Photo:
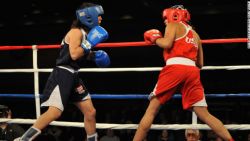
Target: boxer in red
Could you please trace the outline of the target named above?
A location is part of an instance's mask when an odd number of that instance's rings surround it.
[[[158,78],[158,81],[153,91],[149,97],[150,103],[143,117],[140,122],[139,126],[134,137],[133,141],[142,141],[145,137],[152,124],[154,119],[158,112],[161,106],[168,101],[177,90],[180,90],[182,97],[182,104],[184,110],[192,110],[196,113],[200,120],[207,124],[211,129],[226,141],[233,141],[232,137],[221,121],[209,113],[204,93],[204,90],[200,80],[200,70],[203,65],[203,53],[201,41],[199,36],[196,32],[188,23],[190,19],[190,15],[188,11],[181,5],[177,5],[163,10],[163,16],[164,22],[166,26],[164,37],[158,29],[153,29],[149,30],[144,33],[144,38],[146,42],[151,44],[155,44],[161,48],[163,48],[163,56],[166,64],[161,71]]]

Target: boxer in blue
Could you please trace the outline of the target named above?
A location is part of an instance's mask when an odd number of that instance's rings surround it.
[[[80,60],[85,59],[94,61],[98,67],[109,67],[110,61],[108,54],[104,50],[92,51],[91,49],[101,42],[105,41],[108,37],[108,33],[104,28],[100,26],[102,19],[101,15],[104,14],[102,6],[91,3],[83,3],[80,8],[76,10],[76,20],[73,21],[71,28],[65,36],[61,44],[60,52],[59,56],[56,61],[56,66],[53,70],[48,79],[44,90],[43,92],[44,96],[41,106],[44,107],[48,107],[47,111],[43,113],[31,127],[20,137],[15,139],[14,141],[31,141],[37,137],[41,132],[41,130],[45,128],[53,121],[59,118],[64,110],[64,109],[69,102],[74,103],[81,111],[84,115],[84,121],[85,129],[87,136],[87,141],[97,141],[96,124],[96,118],[95,120],[96,111],[91,100],[90,94],[84,85],[82,80],[79,78],[78,71],[80,68],[79,64]]]

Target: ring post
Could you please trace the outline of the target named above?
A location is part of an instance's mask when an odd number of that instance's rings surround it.
[[[37,53],[38,55],[37,50],[38,52],[37,47],[37,45],[32,45],[33,61],[34,78],[34,92],[35,96],[36,112],[36,118],[38,118],[39,117],[41,112],[40,111],[40,104],[39,89],[39,75],[37,61]]]
[[[192,124],[197,124],[197,116],[195,112],[193,110],[192,112]]]

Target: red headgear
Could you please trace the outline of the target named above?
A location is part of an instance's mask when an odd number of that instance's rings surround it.
[[[188,11],[181,5],[178,5],[174,6],[170,8],[165,9],[163,12],[163,19],[166,20],[168,21],[166,22],[178,22],[182,21],[186,22],[190,20],[190,15]]]

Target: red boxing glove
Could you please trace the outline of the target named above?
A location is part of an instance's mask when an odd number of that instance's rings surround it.
[[[153,29],[146,31],[144,34],[144,39],[146,43],[148,43],[155,44],[157,39],[160,38],[162,38],[162,34],[159,30],[155,29]]]

